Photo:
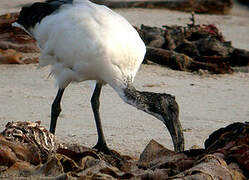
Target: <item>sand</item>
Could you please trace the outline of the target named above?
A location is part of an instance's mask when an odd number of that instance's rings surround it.
[[[205,140],[210,133],[233,122],[240,122],[249,121],[249,73],[237,72],[231,75],[213,75],[205,74],[201,75],[186,72],[174,71],[165,67],[161,67],[157,65],[142,65],[138,73],[134,83],[137,89],[149,91],[169,93],[175,95],[180,108],[180,119],[184,130],[186,149],[188,149],[195,145],[202,147]],[[49,128],[50,118],[50,107],[58,89],[54,86],[54,79],[48,76],[50,71],[49,68],[38,69],[36,64],[29,65],[0,65],[0,130],[3,130],[6,123],[10,121],[35,121],[40,120],[45,127]],[[103,89],[101,96],[101,113],[104,131],[109,146],[121,152],[134,156],[138,156],[150,140],[154,139],[166,147],[172,149],[172,142],[168,132],[163,123],[151,116],[128,105],[123,102],[110,86],[106,85]],[[97,135],[90,103],[91,94],[92,90],[87,81],[79,84],[71,84],[66,90],[62,102],[62,112],[59,118],[56,131],[57,138],[61,141],[72,143],[77,143],[88,146],[94,146],[97,140]],[[249,50],[249,10],[236,5],[230,15],[196,15],[197,23],[211,23],[217,25],[224,35],[227,40],[232,41],[232,44],[236,47]],[[165,25],[184,25],[189,22],[190,14],[181,12],[166,10],[126,9],[115,10],[124,16],[134,25],[138,26],[142,24],[157,26]],[[21,5],[32,1],[30,0],[1,0],[0,5],[0,14],[17,11]]]

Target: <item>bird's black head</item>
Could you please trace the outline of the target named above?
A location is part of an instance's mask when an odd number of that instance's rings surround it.
[[[73,0],[48,0],[44,2],[37,2],[27,6],[23,7],[20,12],[20,13],[15,25],[14,23],[14,27],[15,26],[24,28],[26,31],[30,32],[31,28],[33,28],[36,24],[41,22],[41,20],[47,16],[51,15],[53,13],[57,10],[60,9],[61,6],[67,4],[72,4],[73,2]]]
[[[173,141],[175,151],[179,152],[184,150],[184,139],[183,132],[181,124],[179,120],[179,108],[177,102],[175,101],[175,97],[169,94],[163,93],[143,92],[141,92],[147,101],[148,108],[147,111],[149,113],[156,117],[164,123],[169,131]]]
[[[150,92],[138,91],[133,87],[128,87],[124,92],[125,97],[128,103],[154,116],[158,119],[162,121],[166,126],[169,131],[173,141],[175,151],[179,152],[184,150],[184,139],[183,132],[180,121],[179,120],[179,108],[174,96],[164,93],[158,93]]]
[[[23,7],[20,12],[19,16],[16,22],[17,23],[22,26],[28,31],[30,32],[30,28],[32,28],[38,23],[45,17],[49,15],[54,12],[54,8],[50,5],[46,3],[40,2],[27,6]]]

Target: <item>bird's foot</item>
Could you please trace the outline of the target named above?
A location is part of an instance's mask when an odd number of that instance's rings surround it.
[[[107,143],[100,143],[98,142],[93,148],[93,149],[97,149],[99,151],[97,152],[102,152],[107,155],[109,155],[113,158],[114,158],[115,163],[116,161],[117,166],[120,166],[120,168],[123,164],[125,160],[123,159],[121,155],[120,155],[114,151],[110,150],[106,144]]]
[[[113,153],[108,147],[106,144],[107,143],[98,142],[93,148],[93,149],[97,149],[99,151],[97,152],[102,152],[107,155],[113,155]]]

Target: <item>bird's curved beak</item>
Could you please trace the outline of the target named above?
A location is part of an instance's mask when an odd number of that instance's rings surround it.
[[[166,102],[167,106],[164,107],[167,107],[162,114],[163,122],[166,126],[168,130],[170,133],[174,146],[175,153],[176,152],[180,152],[184,151],[184,137],[182,128],[181,124],[179,120],[179,108],[177,103],[173,97]]]
[[[173,118],[169,119],[168,118],[164,118],[164,124],[165,124],[167,128],[170,133],[174,146],[175,153],[176,152],[180,152],[184,151],[184,137],[182,127],[178,117],[177,118]]]
[[[25,31],[27,30],[20,24],[16,22],[13,22],[12,24],[12,28],[13,27],[19,28]]]
[[[12,22],[12,27],[20,28],[21,29],[26,32],[29,36],[33,36],[32,35],[29,31],[28,33],[28,30],[24,28],[25,27],[20,24],[16,22],[14,22],[13,24]]]

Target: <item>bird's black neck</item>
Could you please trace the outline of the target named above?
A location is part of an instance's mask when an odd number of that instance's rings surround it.
[[[184,149],[184,138],[182,129],[181,124],[179,120],[179,108],[174,96],[164,93],[159,93],[140,91],[136,90],[133,86],[129,86],[123,90],[123,98],[125,102],[147,113],[152,115],[163,122],[165,124],[169,131],[171,135],[174,144],[174,148],[176,152],[185,150]]]
[[[169,101],[165,104],[170,104],[174,102],[175,102],[175,97],[168,94],[163,94],[164,97],[166,96],[166,98],[163,98],[161,93],[148,92],[144,91],[139,91],[135,89],[136,88],[131,85],[124,89],[124,97],[126,102],[131,105],[139,109],[155,116],[160,119],[162,118],[157,116],[162,113],[160,112],[165,110],[161,108],[163,107],[160,105],[162,104],[162,100],[164,100]]]

